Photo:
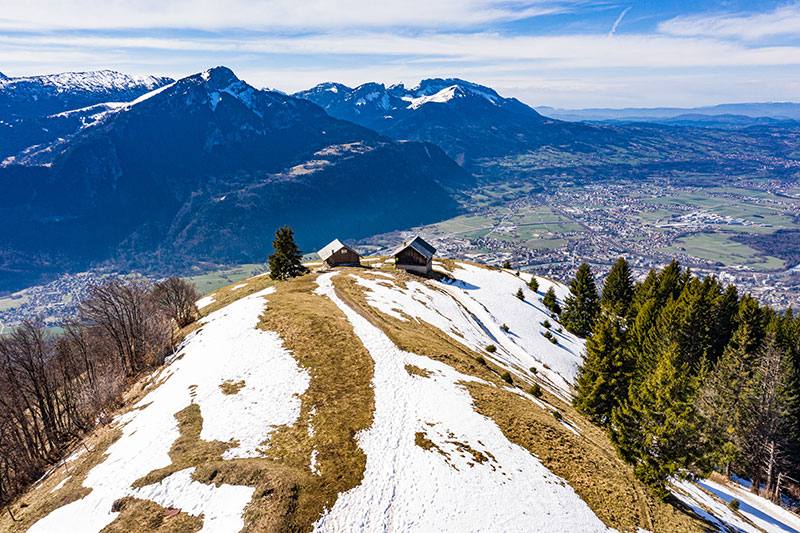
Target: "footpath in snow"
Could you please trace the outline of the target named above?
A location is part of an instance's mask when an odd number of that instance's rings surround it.
[[[295,423],[300,411],[300,395],[307,389],[310,379],[308,372],[301,370],[276,333],[255,329],[265,305],[264,297],[275,289],[270,288],[241,299],[207,316],[201,329],[187,338],[178,356],[163,371],[159,379],[162,383],[150,392],[128,413],[115,421],[122,432],[121,438],[108,448],[106,459],[89,472],[83,484],[92,490],[87,496],[57,509],[36,523],[29,531],[36,533],[97,532],[113,521],[118,514],[111,511],[113,501],[128,495],[151,500],[163,506],[175,506],[194,516],[204,515],[203,531],[236,532],[244,526],[242,515],[255,490],[250,487],[223,484],[219,487],[191,481],[192,468],[176,472],[159,483],[136,489],[131,486],[133,482],[154,470],[169,466],[172,462],[168,454],[179,433],[175,414],[193,403],[199,406],[203,418],[202,439],[230,442],[233,446],[224,453],[223,459],[259,456],[258,447],[269,435],[275,426]],[[246,383],[235,395],[224,395],[219,385],[228,380]]]
[[[399,350],[383,332],[354,311],[335,295],[331,273],[319,276],[317,293],[326,295],[342,310],[374,360],[375,411],[373,425],[358,435],[358,442],[367,457],[364,479],[360,485],[340,495],[335,504],[315,525],[316,531],[497,531],[584,532],[609,531],[565,481],[547,470],[540,461],[524,449],[508,441],[494,422],[476,412],[470,395],[460,382],[477,380],[437,361]],[[426,370],[428,377],[413,376],[405,369],[406,364]],[[429,442],[427,450],[416,443],[417,439]]]

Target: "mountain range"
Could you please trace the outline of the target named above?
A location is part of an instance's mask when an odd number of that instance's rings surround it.
[[[537,106],[536,110],[546,116],[562,120],[577,121],[593,121],[658,122],[679,117],[715,117],[719,122],[728,121],[741,121],[742,118],[759,119],[763,122],[768,122],[763,119],[772,119],[776,121],[793,121],[800,120],[800,104],[789,102],[766,102],[764,103],[744,103],[726,104],[689,108],[666,107],[644,108],[601,108],[569,109],[555,108],[547,106]]]
[[[306,91],[298,92],[294,96],[310,100],[324,109],[332,116],[356,123],[397,139],[410,139],[435,143],[463,167],[476,171],[479,160],[526,152],[544,145],[557,145],[566,150],[586,150],[589,145],[627,144],[623,134],[613,129],[555,120],[543,116],[527,105],[514,98],[504,98],[491,88],[454,78],[442,79],[423,79],[417,87],[407,88],[403,84],[387,87],[377,83],[369,83],[353,88],[337,83],[324,83]]]
[[[70,136],[28,149],[6,160],[0,170],[0,186],[6,192],[0,200],[0,213],[7,224],[0,242],[3,288],[17,285],[41,269],[58,271],[112,258],[126,266],[171,265],[178,268],[199,261],[263,261],[269,252],[271,236],[281,223],[294,226],[304,247],[321,247],[332,234],[356,237],[429,222],[454,215],[458,208],[452,192],[471,184],[473,178],[433,144],[394,141],[368,129],[331,117],[313,103],[274,92],[257,90],[237,78],[228,68],[219,67],[159,87],[125,104],[96,106],[93,120]]]

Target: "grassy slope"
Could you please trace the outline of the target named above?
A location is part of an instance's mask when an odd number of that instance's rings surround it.
[[[555,474],[565,479],[606,525],[622,531],[634,531],[639,527],[652,531],[686,532],[705,531],[707,526],[695,516],[653,497],[644,486],[633,478],[631,468],[618,458],[604,433],[585,419],[569,405],[546,393],[543,399],[549,408],[543,409],[506,389],[472,383],[466,385],[474,400],[477,411],[495,421],[509,440],[531,451]],[[504,385],[500,377],[501,369],[492,365],[481,365],[475,361],[479,355],[432,326],[414,321],[403,322],[378,311],[366,302],[364,290],[348,276],[340,275],[333,279],[340,297],[379,327],[402,349],[447,363],[463,373],[470,374],[500,386]],[[553,416],[553,411],[558,411],[581,428],[582,436],[576,436]],[[514,375],[514,383],[524,391],[529,387],[522,376]],[[407,279],[415,279],[404,273],[396,273],[397,282],[401,284]]]
[[[327,299],[314,294],[316,274],[276,285],[276,291],[267,298],[269,307],[262,316],[259,327],[277,332],[301,365],[309,371],[312,383],[302,397],[301,415],[293,426],[279,428],[265,444],[265,458],[221,461],[220,456],[230,443],[201,441],[202,415],[190,406],[175,414],[181,432],[170,453],[173,464],[138,481],[137,485],[151,483],[187,466],[196,466],[195,481],[256,486],[255,496],[245,512],[246,531],[307,531],[323,510],[333,505],[338,494],[361,483],[366,458],[356,444],[355,433],[371,425],[373,408],[372,360],[337,307]],[[651,497],[632,477],[630,469],[615,456],[606,436],[563,402],[545,392],[544,409],[510,391],[500,378],[501,368],[478,363],[477,354],[428,324],[395,320],[367,305],[363,290],[348,275],[334,277],[337,292],[344,301],[383,330],[402,349],[445,362],[460,371],[483,379],[499,387],[471,383],[466,385],[479,412],[493,419],[510,440],[530,450],[554,473],[564,478],[607,525],[629,532],[641,527],[654,531],[704,531],[705,525],[693,516]],[[99,428],[86,439],[92,451],[82,456],[66,474],[61,468],[11,507],[20,522],[12,523],[7,513],[0,517],[0,531],[23,531],[43,515],[87,493],[80,485],[90,468],[104,459],[103,452],[120,434],[107,426]],[[164,508],[150,502],[128,498],[121,502],[121,515],[107,531],[197,531],[200,521],[184,513],[164,518]],[[201,310],[205,316],[233,301],[274,284],[267,276],[250,278],[245,286],[232,291],[232,285],[215,291],[215,302]],[[131,405],[141,398],[144,385],[158,382],[158,372],[134,386],[125,405]],[[583,434],[578,438],[552,415],[557,410],[580,427]],[[311,473],[310,456],[316,449],[318,474]],[[72,476],[63,487],[51,495],[50,490],[68,475]],[[411,279],[405,272],[395,272],[396,284]],[[513,380],[524,391],[529,386],[520,375]],[[369,276],[368,269],[344,269],[348,272]]]

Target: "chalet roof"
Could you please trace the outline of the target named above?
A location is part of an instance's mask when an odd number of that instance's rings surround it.
[[[396,249],[392,255],[396,255],[406,248],[411,247],[426,258],[432,258],[435,253],[436,249],[429,244],[420,237],[416,236],[410,241],[404,242],[403,245]]]
[[[344,248],[358,255],[361,255],[352,248],[343,243],[337,239],[334,240],[317,252],[320,257],[323,261],[331,257],[334,253],[343,248]]]

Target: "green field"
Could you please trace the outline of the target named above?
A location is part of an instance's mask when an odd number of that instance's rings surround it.
[[[743,244],[730,240],[730,235],[723,233],[715,233],[711,234],[697,234],[679,239],[675,244],[662,250],[672,252],[686,253],[699,258],[720,262],[727,266],[742,265],[761,270],[777,270],[785,267],[784,261],[774,257],[761,255],[755,250]]]
[[[257,274],[265,272],[267,269],[266,264],[260,263],[258,264],[244,264],[213,271],[206,272],[197,275],[183,277],[187,280],[195,284],[198,290],[202,294],[207,294],[227,285],[243,280]]]

